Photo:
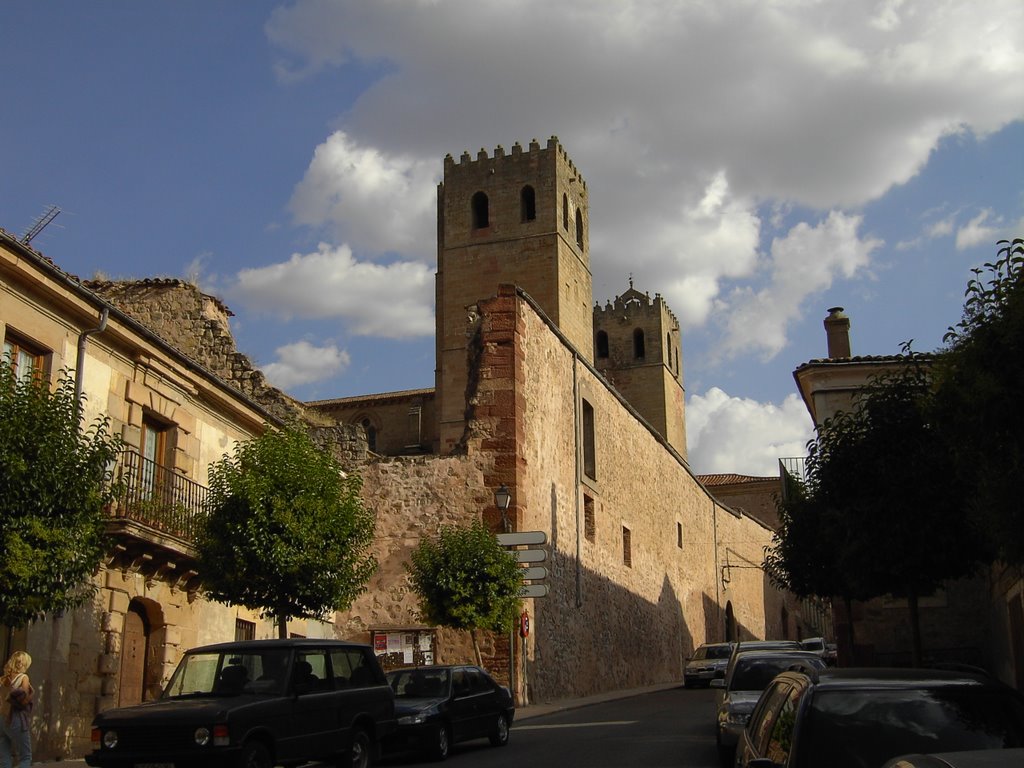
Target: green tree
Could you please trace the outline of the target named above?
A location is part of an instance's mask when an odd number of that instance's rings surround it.
[[[509,631],[517,620],[521,607],[519,592],[522,585],[522,573],[517,561],[498,543],[495,535],[479,520],[466,527],[443,526],[436,539],[424,538],[413,552],[407,568],[410,574],[413,588],[420,600],[420,611],[426,623],[470,632],[478,665],[483,666],[477,634],[478,630]]]
[[[1020,502],[1020,486],[1024,476],[1024,405],[1020,396],[1024,389],[1024,239],[1000,240],[997,260],[973,271],[974,277],[968,283],[962,321],[945,335],[946,349],[937,370],[939,414],[950,445],[956,452],[959,471],[970,489],[970,512],[980,526],[991,534],[998,558],[1017,564],[1024,564],[1024,506]]]
[[[83,430],[73,379],[63,370],[54,389],[45,376],[17,377],[8,357],[0,358],[0,564],[0,624],[23,626],[47,614],[75,608],[86,602],[95,591],[91,580],[107,547],[103,532],[105,509],[117,492],[112,480],[114,462],[122,446],[119,437],[109,435],[109,419],[102,418]]]
[[[374,533],[374,516],[364,508],[360,495],[361,481],[358,476],[344,473],[333,457],[319,448],[297,424],[280,429],[268,428],[262,435],[239,444],[235,453],[210,466],[208,516],[198,537],[197,546],[204,587],[210,597],[220,602],[240,604],[258,611],[278,624],[279,637],[285,637],[289,618],[321,618],[332,610],[345,610],[362,591],[376,567],[376,560],[366,552]]]
[[[808,447],[804,494],[780,506],[782,525],[766,557],[766,569],[781,584],[802,595],[841,596],[849,601],[891,594],[908,599],[913,661],[920,663],[922,653],[917,602],[947,581],[974,573],[987,557],[983,535],[964,513],[964,495],[955,470],[955,458],[940,434],[934,415],[934,398],[930,374],[931,358],[906,350],[901,363],[868,383],[851,411],[840,413],[822,424]]]

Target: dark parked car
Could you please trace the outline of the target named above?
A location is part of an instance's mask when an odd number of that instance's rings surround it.
[[[475,666],[436,666],[395,669],[387,673],[387,679],[394,693],[398,728],[394,748],[398,750],[412,750],[424,752],[435,759],[443,760],[448,754],[451,746],[457,742],[487,737],[493,746],[505,746],[509,738],[509,730],[515,714],[512,696],[507,688],[498,684],[483,670]]]
[[[1024,696],[984,675],[943,670],[873,669],[829,669],[816,673],[788,671],[777,676],[761,696],[737,747],[736,765],[742,768],[768,768],[772,766],[850,768],[881,765],[898,755],[976,750],[1000,750],[1024,747]]]
[[[724,677],[725,671],[732,649],[733,643],[713,643],[700,645],[691,657],[687,659],[684,669],[684,687],[708,686],[713,679]]]
[[[93,721],[92,740],[93,751],[86,756],[86,764],[103,768],[191,768],[214,767],[267,768],[276,765],[295,765],[312,760],[330,760],[357,768],[367,768],[382,739],[394,730],[394,696],[369,646],[329,640],[293,639],[225,643],[192,649],[185,654],[159,700],[100,713]]]
[[[798,641],[792,640],[753,640],[734,643],[732,649],[726,668],[724,678],[728,676],[737,656],[740,652],[744,652],[756,650],[795,650],[799,651],[804,649]]]
[[[824,669],[827,663],[814,651],[792,650],[753,650],[739,652],[728,676],[723,680],[712,681],[712,685],[724,689],[718,703],[716,739],[720,762],[727,767],[733,760],[738,740],[762,692],[776,675],[793,667],[802,666],[811,669]]]

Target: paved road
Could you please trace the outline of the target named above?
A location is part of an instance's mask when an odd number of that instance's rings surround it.
[[[718,768],[713,726],[715,693],[710,690],[670,689],[530,718],[515,723],[507,748],[493,748],[484,740],[456,746],[445,764],[447,768],[617,768],[623,766],[650,768]],[[383,762],[389,768],[438,764],[414,758],[392,758]]]
[[[594,703],[566,702],[559,705],[531,707],[514,724],[507,748],[492,748],[486,740],[457,745],[444,765],[449,768],[618,768],[622,766],[644,768],[718,768],[714,736],[714,692],[709,690],[687,690],[680,687],[668,687],[623,698],[596,697]],[[438,764],[411,756],[389,757],[381,763],[381,768],[402,768]],[[85,768],[83,760],[72,760],[59,763],[35,764],[34,768]]]

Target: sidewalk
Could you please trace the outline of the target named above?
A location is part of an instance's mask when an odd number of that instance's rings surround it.
[[[590,696],[564,700],[548,703],[532,704],[517,708],[513,725],[523,720],[609,701],[636,696],[668,689],[681,687],[681,682],[671,682],[633,689],[606,692]],[[64,761],[44,762],[33,762],[33,768],[85,768],[85,763],[83,759],[69,759]]]

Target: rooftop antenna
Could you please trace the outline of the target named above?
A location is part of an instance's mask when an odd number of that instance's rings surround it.
[[[25,245],[29,245],[32,239],[36,237],[42,230],[52,222],[61,211],[59,207],[55,205],[50,205],[44,213],[39,216],[28,230],[21,236],[21,243]]]

